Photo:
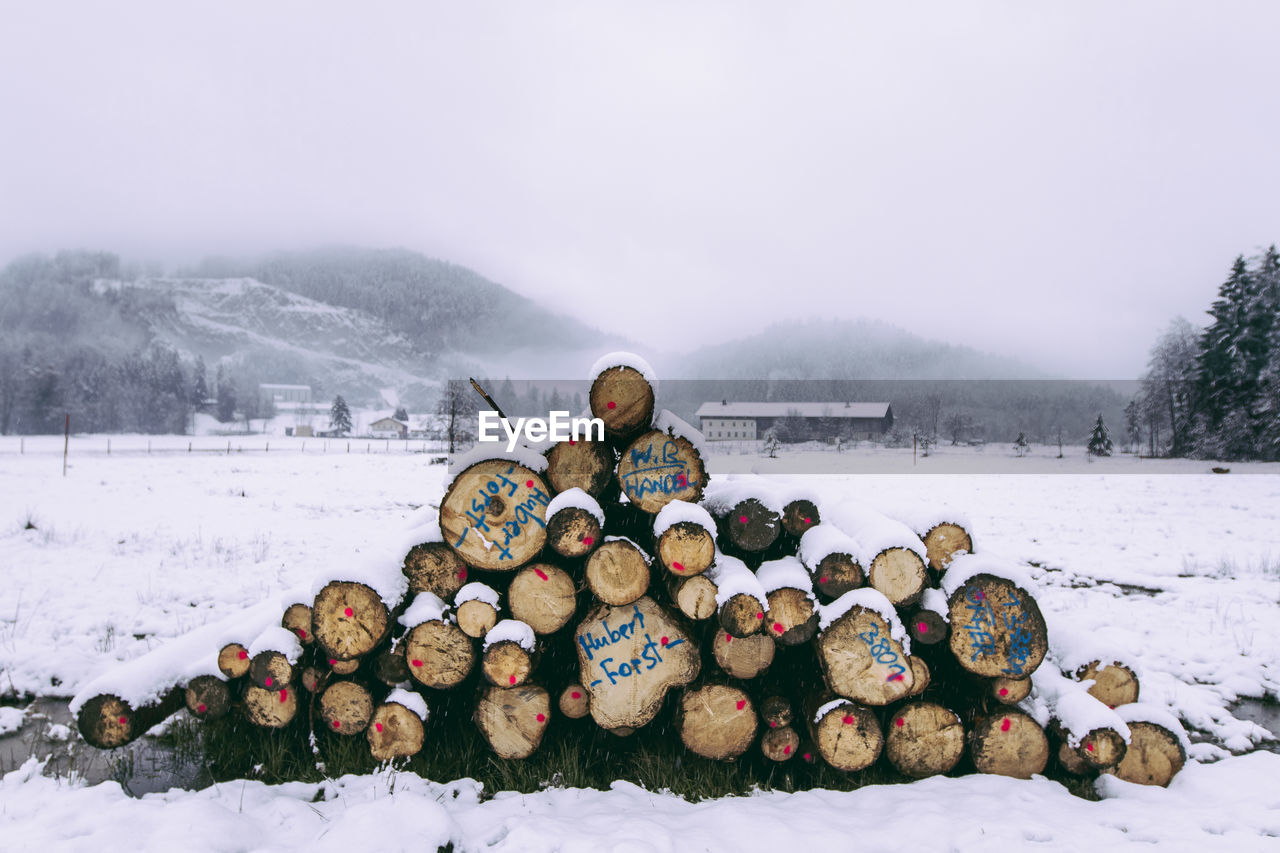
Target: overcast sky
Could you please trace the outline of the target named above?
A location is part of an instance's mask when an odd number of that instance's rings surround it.
[[[318,3],[165,3],[4,3],[0,23],[0,258],[79,245],[175,262],[215,253],[305,247],[325,242],[407,247],[462,264],[577,317],[664,350],[726,340],[787,317],[867,317],[1027,361],[1074,378],[1136,376],[1155,335],[1179,312],[1198,323],[1234,257],[1280,239],[1280,2],[848,3]]]

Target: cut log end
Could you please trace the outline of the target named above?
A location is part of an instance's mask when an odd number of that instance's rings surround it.
[[[778,513],[770,509],[756,498],[747,498],[734,505],[721,522],[728,539],[735,547],[748,552],[759,552],[768,549],[778,538],[782,530],[781,518]]]
[[[649,426],[653,420],[655,397],[653,389],[643,375],[632,367],[618,366],[603,370],[594,380],[588,395],[591,414],[604,422],[606,436],[626,438]]]
[[[602,533],[599,521],[591,512],[580,507],[570,507],[562,508],[547,520],[547,545],[560,556],[571,559],[587,556],[602,540]]]
[[[960,718],[950,709],[934,703],[917,701],[900,707],[887,718],[885,729],[886,755],[891,764],[903,774],[912,778],[920,778],[947,773],[954,768],[964,754],[965,734]]]
[[[545,563],[535,563],[520,570],[512,580],[508,592],[508,603],[514,618],[526,623],[539,635],[551,634],[561,629],[574,615],[576,604],[576,586],[570,575],[558,567]]]
[[[617,477],[621,488],[628,501],[644,513],[655,514],[671,501],[677,499],[689,502],[699,501],[708,480],[704,462],[700,455],[690,442],[682,436],[669,435],[655,430],[643,434],[629,445],[623,452],[617,467]]]
[[[453,687],[462,682],[474,667],[477,655],[472,641],[458,626],[437,620],[419,624],[407,633],[403,641],[411,678],[418,683],[437,689]]]
[[[917,602],[929,582],[925,563],[916,552],[906,548],[890,548],[881,552],[872,560],[868,570],[869,585],[883,594],[896,607],[903,607]]]
[[[485,689],[475,707],[474,720],[496,755],[505,759],[523,759],[534,753],[540,744],[550,719],[551,710],[548,692],[536,684],[511,688],[489,687]]]
[[[662,533],[657,542],[657,554],[660,562],[674,576],[684,578],[696,576],[707,570],[713,564],[715,553],[715,542],[713,533],[700,525],[692,522],[677,522]]]
[[[266,728],[281,728],[292,722],[298,712],[297,691],[292,687],[287,687],[277,690],[270,690],[251,685],[246,690],[244,698],[244,709],[249,720],[255,725]]]
[[[1038,723],[1025,713],[1008,707],[1000,713],[980,718],[974,724],[969,743],[971,757],[978,772],[1026,779],[1045,770],[1050,753],[1048,740],[1044,731]]]
[[[500,687],[515,687],[525,684],[531,676],[533,668],[532,655],[517,643],[513,641],[504,640],[490,645],[484,652],[481,666],[483,675],[490,684]]]
[[[403,645],[399,645],[393,648],[386,649],[376,655],[373,661],[373,675],[386,686],[394,686],[410,680],[411,676],[408,667],[408,663],[405,658]]]
[[[1100,728],[1091,731],[1083,737],[1076,751],[1086,764],[1097,771],[1116,766],[1121,762],[1127,751],[1127,745],[1118,731],[1108,728]]]
[[[1131,738],[1124,756],[1112,772],[1119,778],[1132,783],[1167,787],[1186,762],[1186,754],[1179,738],[1172,732],[1154,723],[1140,721],[1129,723]]]
[[[282,615],[281,626],[296,635],[304,646],[313,642],[312,625],[313,621],[311,607],[301,603],[294,603],[287,608]]]
[[[961,666],[976,675],[989,678],[999,677],[1026,678],[1040,665],[1047,651],[1047,632],[1042,614],[1033,596],[1007,579],[987,574],[978,574],[959,587],[949,599],[950,649]]]
[[[768,608],[765,613],[764,632],[773,638],[779,645],[794,646],[806,643],[817,633],[819,618],[813,598],[802,590],[784,587],[769,593],[767,597]]]
[[[884,737],[874,713],[869,709],[850,702],[844,702],[829,711],[815,723],[811,724],[812,735],[819,754],[832,768],[848,772],[860,771],[872,765],[880,755],[884,745]]]
[[[680,711],[680,726],[681,740],[689,750],[701,756],[715,760],[733,759],[747,751],[754,740],[757,724],[756,713],[749,696],[743,690],[726,685],[708,685],[703,687],[686,691],[681,698]]]
[[[935,611],[924,609],[919,609],[910,614],[906,621],[906,626],[913,642],[923,645],[936,645],[947,638],[948,626],[944,618]]]
[[[353,660],[371,652],[387,635],[390,628],[390,615],[387,607],[377,593],[365,584],[347,581],[334,581],[325,585],[317,595],[312,610],[315,639],[328,657],[341,661]]]
[[[722,628],[728,633],[736,638],[747,637],[760,632],[764,626],[766,608],[754,596],[743,593],[739,593],[730,597],[719,609],[719,621]]]
[[[781,520],[784,530],[790,535],[797,538],[820,523],[820,517],[818,508],[812,501],[805,499],[797,499],[789,502],[785,505]]]
[[[880,614],[873,610],[856,605],[819,636],[817,642],[818,659],[828,686],[838,695],[865,705],[882,706],[903,698],[911,693],[915,685],[915,674],[901,644],[891,637],[890,629]]]
[[[723,630],[717,630],[713,640],[713,652],[716,662],[725,673],[732,677],[745,680],[754,678],[766,670],[774,659],[776,644],[774,638],[763,632],[747,637],[735,639]]]
[[[593,441],[580,437],[569,441],[557,442],[547,454],[547,477],[553,489],[558,493],[573,488],[579,488],[598,499],[604,494],[610,482],[615,467],[615,454],[607,442]]]
[[[1104,666],[1102,661],[1093,661],[1079,669],[1076,673],[1077,680],[1091,680],[1095,683],[1088,687],[1088,693],[1112,708],[1138,701],[1140,689],[1139,681],[1132,669],[1120,663],[1111,662]]]
[[[597,598],[605,604],[616,606],[627,605],[637,600],[647,592],[650,580],[650,569],[643,553],[634,545],[627,541],[615,540],[603,544],[588,558],[585,575],[587,584]]]
[[[948,521],[932,527],[923,537],[929,568],[937,572],[945,571],[953,557],[959,553],[973,553],[972,537],[962,526]]]
[[[772,729],[790,725],[793,720],[793,712],[791,704],[783,696],[768,696],[761,702],[759,711],[762,723],[768,728]]]
[[[294,668],[285,655],[275,650],[265,650],[252,657],[249,673],[249,682],[255,686],[269,690],[277,690],[291,685],[294,680]]]
[[[222,647],[218,654],[217,663],[219,669],[228,679],[242,678],[248,674],[250,666],[250,661],[247,648],[239,643],[231,643]]]
[[[110,749],[125,745],[135,739],[141,733],[134,719],[134,710],[128,703],[113,695],[99,695],[91,698],[83,705],[77,716],[77,725],[82,737],[93,746],[102,749]]]
[[[338,735],[356,735],[365,730],[374,714],[374,705],[372,697],[368,689],[355,681],[344,680],[330,683],[320,696],[318,706],[318,716],[324,730]]]
[[[549,488],[539,474],[519,464],[500,459],[490,459],[473,464],[454,478],[441,502],[440,527],[445,540],[467,565],[484,570],[509,571],[522,567],[541,551],[546,541],[545,510],[550,501]]]
[[[761,736],[761,751],[767,760],[777,762],[785,762],[797,757],[800,743],[799,735],[789,725],[770,729]]]
[[[489,602],[473,599],[458,605],[455,616],[458,626],[467,636],[478,639],[484,637],[487,633],[497,622],[498,612]]]
[[[566,687],[559,696],[558,705],[562,715],[570,719],[582,719],[590,714],[590,699],[584,687],[580,684],[574,683]]]
[[[1005,705],[1013,705],[1019,703],[1030,694],[1032,684],[1030,678],[1014,679],[1003,677],[997,677],[990,680],[990,694],[997,701]]]
[[[189,713],[201,720],[213,720],[225,716],[230,710],[232,705],[230,688],[225,680],[211,675],[202,675],[194,678],[189,682],[184,692],[184,700]]]
[[[703,574],[685,579],[672,579],[671,587],[673,600],[682,614],[691,619],[701,621],[709,618],[716,614],[716,601],[717,585]]]
[[[863,585],[865,578],[862,567],[851,554],[833,553],[824,557],[810,572],[816,590],[828,599],[834,599]]]
[[[421,751],[424,741],[424,725],[422,719],[413,711],[398,703],[392,702],[379,705],[373,714],[370,723],[365,730],[371,753],[379,762],[412,756]]]
[[[466,582],[467,566],[454,550],[442,542],[429,542],[413,546],[405,557],[402,570],[408,581],[412,593],[429,592],[446,601],[451,600]]]

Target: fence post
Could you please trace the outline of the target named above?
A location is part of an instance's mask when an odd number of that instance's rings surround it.
[[[106,443],[107,455],[109,456],[111,453],[111,443],[110,439],[107,439]]]
[[[66,477],[67,467],[67,459],[69,451],[69,413],[65,413],[64,436],[64,454],[63,477]]]

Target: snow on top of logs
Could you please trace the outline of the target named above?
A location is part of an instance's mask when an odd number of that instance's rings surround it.
[[[1031,675],[1033,692],[1018,705],[1045,727],[1049,721],[1040,719],[1045,715],[1057,721],[1065,732],[1068,744],[1077,749],[1085,736],[1096,729],[1111,729],[1117,732],[1127,744],[1131,741],[1130,731],[1124,720],[1105,704],[1091,695],[1081,683],[1065,678],[1055,666],[1040,666]]]
[[[179,636],[132,660],[111,667],[82,685],[70,702],[70,711],[76,715],[87,701],[97,695],[111,694],[136,707],[156,702],[177,684],[185,684],[198,675],[210,675],[223,678],[217,664],[218,651],[227,644],[256,636],[269,626],[278,625],[282,608],[274,595],[247,609]]]
[[[975,576],[981,574],[987,574],[1007,580],[1034,596],[1039,588],[1030,575],[1024,569],[1008,560],[985,554],[967,554],[954,557],[940,582],[941,588],[949,599],[962,586]]]
[[[930,502],[883,506],[882,511],[886,516],[904,523],[922,538],[931,530],[940,524],[948,523],[957,525],[972,534],[973,530],[969,516],[965,512]]]
[[[478,600],[488,604],[497,609],[501,606],[498,592],[488,585],[478,582],[471,582],[464,585],[454,596],[454,606],[459,606],[467,601]]]
[[[716,525],[714,519],[708,511],[700,505],[677,499],[669,502],[658,512],[654,520],[653,533],[655,538],[659,538],[670,528],[678,523],[691,523],[699,526],[709,531],[714,535],[716,531]]]
[[[369,554],[358,554],[347,561],[347,565],[341,568],[330,568],[316,575],[311,586],[312,600],[330,582],[351,582],[364,584],[374,591],[389,609],[393,609],[408,591],[408,580],[403,571],[404,557],[412,547],[424,541],[420,536],[423,527],[398,537],[390,544],[380,543],[374,546]]]
[[[548,463],[543,451],[526,444],[517,444],[512,450],[508,451],[505,444],[496,442],[486,442],[478,444],[470,450],[457,456],[451,463],[451,468],[455,475],[478,463],[491,460],[503,460],[516,463],[540,474],[545,472]],[[445,485],[447,489],[453,478],[451,477]]]
[[[586,511],[596,518],[602,528],[605,524],[605,515],[598,502],[589,494],[581,488],[573,487],[557,494],[546,507],[545,517],[549,521],[559,511],[568,508],[578,508]]]
[[[424,590],[417,593],[412,602],[399,619],[401,625],[410,629],[429,621],[443,621],[446,604],[440,597],[429,591]],[[467,586],[483,586],[480,584],[470,584]]]
[[[829,510],[824,508],[823,524],[832,523],[852,536],[863,548],[859,561],[864,567],[868,567],[877,555],[889,549],[902,548],[915,552],[927,565],[927,551],[919,536],[903,522],[897,521],[863,504],[852,501],[840,503]]]
[[[433,542],[444,541],[439,529],[439,506],[424,502],[422,506],[412,512],[406,517],[404,526],[406,530],[410,530],[423,537],[419,542]]]
[[[515,643],[528,652],[533,652],[535,645],[535,635],[533,629],[525,622],[513,619],[505,619],[500,621],[485,634],[483,646],[486,650],[495,643],[507,641]]]
[[[292,631],[277,625],[265,629],[258,634],[248,647],[248,655],[252,658],[265,651],[275,651],[285,656],[291,665],[296,663],[301,656],[302,648],[297,635]]]
[[[1126,667],[1138,677],[1142,676],[1141,667],[1126,655],[1117,653],[1114,643],[1109,641],[1106,634],[1110,632],[1085,631],[1075,627],[1069,620],[1056,620],[1053,624],[1053,657],[1064,672],[1073,673],[1093,662],[1099,662],[1099,671],[1114,663]]]
[[[920,603],[921,608],[932,611],[940,616],[944,622],[949,624],[949,608],[946,594],[939,589],[929,588],[924,591]]]
[[[314,601],[314,595],[310,594],[309,587],[296,587],[285,591],[280,596],[278,601],[282,611],[296,604],[302,604],[310,607]]]
[[[717,551],[713,565],[704,573],[717,585],[716,602],[718,607],[723,606],[736,594],[745,594],[756,599],[762,611],[767,609],[767,594],[756,574],[751,571],[742,560],[721,553]]]
[[[664,409],[659,412],[654,420],[653,429],[668,435],[685,438],[704,461],[708,458],[709,454],[704,436],[700,431],[670,411]]]
[[[428,707],[426,701],[420,694],[403,688],[397,687],[386,696],[385,702],[399,704],[415,714],[425,722],[428,716]]]
[[[606,543],[617,541],[625,542],[633,547],[643,558],[648,565],[652,565],[652,556],[634,541],[625,536],[615,535],[605,535],[603,542]]]
[[[1175,734],[1185,750],[1190,750],[1191,744],[1188,736],[1179,719],[1165,708],[1149,703],[1138,702],[1118,706],[1114,710],[1115,714],[1126,723],[1146,722],[1162,727]]]
[[[820,706],[815,712],[813,719],[813,724],[818,724],[826,716],[837,709],[845,705],[851,704],[850,700],[843,698],[836,698]]]
[[[820,618],[819,629],[824,631],[848,612],[854,606],[873,611],[879,615],[890,628],[891,637],[902,646],[905,653],[910,654],[910,639],[891,602],[880,592],[870,587],[862,587],[845,593],[828,604],[819,606]]]
[[[653,390],[656,398],[658,390],[658,380],[656,374],[650,364],[640,356],[626,351],[615,351],[598,358],[589,371],[588,379],[594,379],[608,369],[622,367],[629,367],[640,373]]]
[[[862,555],[861,547],[856,540],[834,524],[825,522],[804,532],[800,539],[798,553],[800,561],[812,571],[824,559],[832,554],[848,554],[853,560],[859,560]]]
[[[756,570],[756,576],[767,594],[783,588],[791,588],[803,591],[812,599],[812,580],[800,560],[792,556],[787,556],[780,559],[765,562]]]
[[[740,502],[753,498],[757,500],[768,509],[779,515],[783,514],[785,506],[777,490],[762,477],[755,475],[730,475],[723,477],[717,476],[707,484],[703,497],[703,503],[713,515],[724,515]]]

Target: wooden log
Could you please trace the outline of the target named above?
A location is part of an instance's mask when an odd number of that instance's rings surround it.
[[[332,673],[336,675],[353,675],[359,668],[361,659],[355,658],[348,660],[341,660],[330,658],[328,661],[329,668]]]
[[[464,680],[475,665],[477,655],[472,641],[457,625],[441,620],[429,620],[414,627],[406,633],[402,641],[411,678],[418,683],[431,688],[444,689],[456,686]]]
[[[965,746],[965,732],[959,716],[946,707],[931,702],[915,701],[898,708],[890,717],[885,729],[885,752],[890,763],[904,775],[917,779],[947,773],[955,767],[963,755]]]
[[[658,712],[668,689],[687,685],[698,675],[701,663],[699,651],[691,636],[673,616],[649,597],[643,597],[630,605],[619,607],[602,605],[594,609],[575,630],[575,641],[579,664],[579,679],[589,697],[591,717],[603,728],[611,730],[621,727],[636,729],[650,722]]]
[[[709,684],[698,688],[686,690],[681,698],[679,720],[681,739],[686,748],[699,755],[715,760],[729,760],[743,754],[754,741],[757,725],[756,713],[749,696],[739,688],[721,684]]]
[[[793,719],[792,707],[789,701],[783,697],[775,695],[765,698],[760,704],[759,711],[762,722],[769,728],[778,728],[790,725]]]
[[[909,656],[908,660],[913,676],[914,685],[906,698],[918,697],[928,689],[932,679],[932,674],[926,662],[918,656]]]
[[[425,542],[412,547],[405,556],[402,570],[408,581],[410,593],[427,591],[445,600],[451,600],[465,583],[467,578],[467,565],[455,551],[443,542]]]
[[[793,646],[807,643],[817,631],[819,618],[809,576],[801,562],[793,556],[763,563],[756,572],[757,578],[767,593],[764,630],[782,646]]]
[[[718,609],[719,623],[724,630],[736,637],[744,638],[760,632],[763,628],[766,608],[755,595],[745,593],[737,593],[729,597]]]
[[[766,759],[776,762],[784,762],[797,756],[800,743],[799,735],[789,726],[782,726],[765,731],[761,738],[761,750]]]
[[[508,603],[514,618],[527,624],[539,635],[551,634],[561,629],[574,615],[576,604],[576,585],[568,573],[553,565],[546,563],[534,563],[520,570],[512,580],[508,590]]]
[[[314,639],[311,632],[313,619],[310,605],[302,603],[293,603],[282,614],[281,626],[295,634],[301,643],[308,646]]]
[[[1003,677],[996,677],[989,681],[991,694],[994,699],[1004,705],[1013,705],[1019,703],[1030,694],[1032,684],[1030,678],[1014,679]]]
[[[1118,765],[1126,753],[1127,745],[1120,733],[1114,729],[1108,728],[1093,729],[1080,737],[1078,743],[1074,743],[1072,736],[1056,722],[1050,726],[1060,743],[1059,755],[1060,761],[1069,771],[1078,775],[1103,770]],[[1075,761],[1063,755],[1064,751],[1074,754]]]
[[[232,696],[230,687],[226,680],[212,675],[201,675],[191,679],[184,690],[184,698],[187,709],[195,717],[202,720],[213,720],[225,716],[232,708]]]
[[[571,506],[560,509],[547,518],[547,545],[556,553],[563,557],[573,559],[586,556],[602,539],[601,523],[597,517],[589,511],[580,507]]]
[[[1131,738],[1124,756],[1111,772],[1119,778],[1132,783],[1166,787],[1186,763],[1186,751],[1179,737],[1167,728],[1151,721],[1130,720],[1128,724]]]
[[[249,655],[246,647],[239,643],[230,643],[222,647],[218,654],[217,663],[219,670],[229,679],[241,678],[247,675],[250,667]]]
[[[942,615],[930,609],[921,608],[913,611],[905,621],[913,644],[917,643],[928,646],[936,645],[946,639],[948,631],[948,624]]]
[[[705,573],[687,578],[668,576],[668,590],[672,600],[683,615],[690,619],[701,621],[714,616],[717,611],[716,602],[717,586]]]
[[[342,735],[356,735],[365,730],[373,717],[374,709],[373,697],[368,688],[356,681],[350,680],[331,681],[320,695],[318,703],[318,716],[325,730]]]
[[[405,657],[405,651],[403,643],[396,643],[376,654],[373,659],[372,668],[374,677],[383,684],[392,687],[411,680],[408,662]]]
[[[913,691],[915,675],[899,640],[893,636],[890,625],[879,610],[855,604],[818,635],[816,650],[825,681],[832,691],[838,695],[865,705],[882,706],[906,697]],[[854,591],[850,596],[861,595],[864,591]]]
[[[316,596],[312,609],[315,640],[328,657],[340,661],[349,661],[369,653],[387,637],[391,627],[390,614],[386,605],[375,590],[364,584],[350,581],[332,581],[324,586]]]
[[[293,684],[295,674],[293,665],[284,654],[273,649],[268,649],[255,654],[250,662],[249,681],[253,685],[266,690],[276,690]]]
[[[550,701],[548,692],[538,685],[527,684],[522,686],[508,688],[489,686],[483,690],[475,708],[474,720],[496,755],[505,759],[522,759],[532,754],[540,745],[550,717]]]
[[[318,666],[306,666],[301,669],[298,680],[299,686],[314,696],[321,691],[327,683],[331,672]]]
[[[617,467],[617,476],[623,494],[627,500],[645,513],[656,514],[669,502],[676,499],[694,503],[700,499],[708,479],[703,460],[693,444],[685,437],[654,430],[641,434],[623,452]]]
[[[964,527],[954,522],[942,522],[931,527],[921,537],[926,549],[928,567],[939,574],[947,569],[953,557],[960,552],[973,553],[972,537]]]
[[[654,390],[642,372],[631,366],[612,366],[604,369],[595,377],[588,395],[589,406],[593,417],[603,420],[606,436],[616,438],[627,438],[648,427],[653,421],[655,398]]]
[[[297,692],[292,686],[277,689],[266,689],[250,684],[246,689],[244,700],[244,707],[248,720],[255,725],[266,728],[281,728],[292,722],[298,711]]]
[[[379,761],[386,761],[413,756],[422,750],[425,734],[423,717],[416,711],[393,698],[404,693],[397,690],[373,711],[370,725],[365,729],[372,756]],[[420,704],[405,697],[405,701],[415,705]]]
[[[742,561],[728,555],[718,554],[715,563],[707,574],[717,587],[717,602],[719,623],[724,630],[736,637],[746,637],[755,634],[763,628],[767,606],[767,593],[757,577]]]
[[[613,539],[604,543],[592,553],[587,562],[585,574],[587,584],[598,600],[606,604],[616,606],[624,606],[637,600],[647,592],[650,581],[649,557],[633,543],[624,539]]]
[[[949,646],[956,659],[966,670],[983,677],[1026,678],[1039,666],[1047,650],[1047,632],[1042,614],[1033,596],[1010,580],[991,574],[981,573],[973,576],[955,590],[948,600],[950,625]]]
[[[797,498],[789,501],[785,504],[781,518],[783,528],[790,536],[799,537],[819,524],[821,520],[818,507],[814,502],[806,498]]]
[[[837,699],[824,704],[809,715],[810,729],[818,754],[834,769],[850,772],[863,770],[875,762],[884,747],[884,736],[872,710],[844,699]]]
[[[828,513],[828,519],[854,539],[861,548],[859,563],[866,568],[868,584],[884,595],[896,608],[916,603],[928,584],[928,574],[925,562],[927,551],[917,535],[906,525],[860,505],[845,504]]]
[[[700,506],[676,499],[667,503],[654,519],[653,528],[659,562],[672,574],[679,577],[692,577],[705,571],[714,563],[716,525],[713,516]]]
[[[580,719],[590,714],[590,698],[581,684],[574,683],[567,686],[560,694],[558,704],[561,714],[570,719]]]
[[[889,548],[878,553],[870,562],[868,569],[868,584],[883,594],[896,606],[906,606],[918,600],[926,587],[928,579],[924,562],[917,553],[906,548]]]
[[[724,534],[734,547],[746,552],[762,552],[771,547],[778,538],[782,530],[781,514],[769,506],[761,498],[750,497],[739,501],[730,507],[721,522]]]
[[[472,583],[465,586],[454,598],[455,614],[456,623],[463,632],[473,638],[480,639],[498,622],[498,609],[501,601],[498,593],[489,586],[478,583]]]
[[[797,555],[809,573],[815,590],[830,600],[862,586],[865,580],[864,570],[859,561],[860,547],[854,540],[832,524],[824,524],[809,530],[801,537]]]
[[[598,500],[607,492],[616,464],[616,454],[607,442],[596,441],[580,438],[555,443],[547,453],[547,478],[554,491],[558,493],[574,488],[581,489]]]
[[[736,639],[722,629],[715,631],[712,644],[715,660],[722,670],[731,677],[741,679],[752,679],[767,669],[774,659],[776,644],[774,639],[763,632],[755,635]]]
[[[974,765],[978,772],[1026,779],[1043,772],[1047,764],[1050,753],[1048,740],[1044,731],[1036,721],[1026,714],[1013,708],[1005,708],[1001,712],[976,718],[969,736],[969,750]]]
[[[533,654],[513,640],[503,640],[491,644],[486,643],[482,658],[482,674],[491,685],[502,687],[515,687],[524,684],[530,679],[534,667]]]
[[[1139,680],[1131,668],[1118,662],[1092,661],[1078,669],[1075,674],[1078,681],[1093,680],[1093,684],[1087,688],[1088,693],[1112,708],[1134,703],[1138,701],[1140,689]]]
[[[175,689],[168,692],[155,703],[134,706],[115,695],[101,694],[91,697],[82,705],[77,714],[77,728],[86,742],[99,749],[111,749],[128,744],[181,708],[185,700],[185,690]]]
[[[445,540],[467,565],[485,570],[504,571],[516,570],[535,558],[546,542],[545,511],[551,500],[548,487],[539,474],[520,464],[503,459],[491,459],[475,463],[458,474],[451,483],[441,503],[440,527]]]

